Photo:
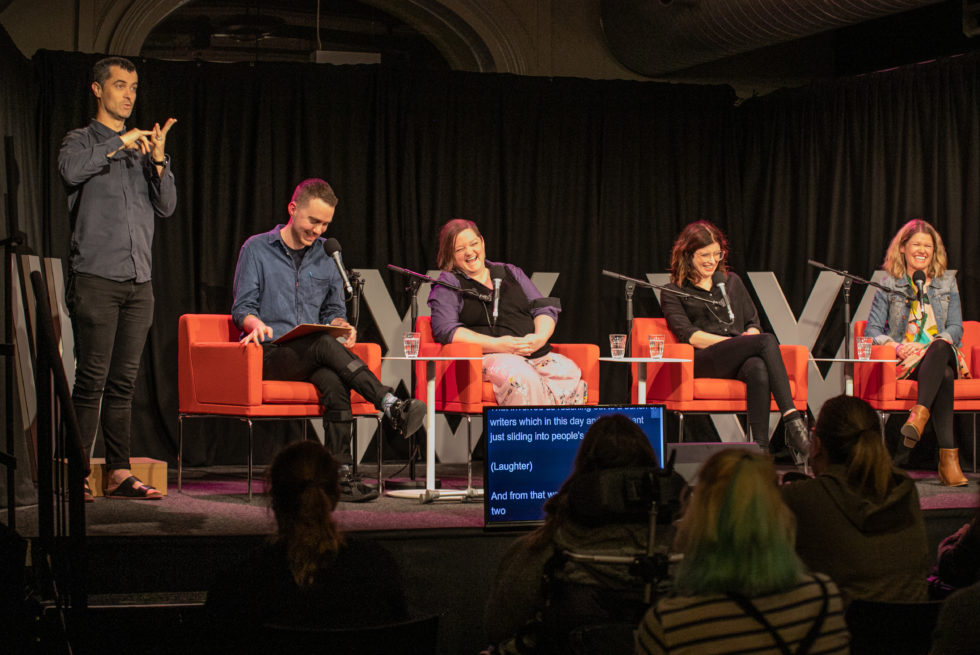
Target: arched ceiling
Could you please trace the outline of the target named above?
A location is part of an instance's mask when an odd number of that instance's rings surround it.
[[[336,50],[354,52],[379,53],[383,63],[487,72],[498,71],[497,58],[488,44],[508,31],[493,28],[493,19],[478,26],[491,36],[486,40],[476,29],[436,0],[333,0],[322,2],[319,17],[316,0],[149,0],[119,0],[116,5],[126,5],[116,23],[106,22],[98,39],[104,51],[148,56],[166,59],[309,61],[315,50]],[[513,46],[498,41],[494,46],[509,68],[521,69],[521,58],[513,56]]]

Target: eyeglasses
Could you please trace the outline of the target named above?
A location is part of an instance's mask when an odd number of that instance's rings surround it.
[[[726,258],[727,254],[727,250],[720,250],[713,253],[703,254],[694,253],[696,258],[702,261],[722,261]]]

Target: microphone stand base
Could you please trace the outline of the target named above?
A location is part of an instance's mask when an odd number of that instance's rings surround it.
[[[384,488],[387,490],[410,489],[426,489],[426,480],[416,480],[408,478],[393,478],[384,480]],[[441,488],[441,484],[439,480],[436,480],[435,484],[435,488]]]

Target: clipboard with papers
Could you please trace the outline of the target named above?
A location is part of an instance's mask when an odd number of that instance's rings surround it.
[[[346,338],[349,333],[351,328],[347,326],[342,326],[304,323],[298,325],[288,332],[273,340],[272,343],[278,344],[283,343],[299,338],[318,333],[328,333],[338,338]]]

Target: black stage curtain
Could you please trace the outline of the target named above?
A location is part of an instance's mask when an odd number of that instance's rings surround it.
[[[915,214],[935,220],[950,246],[951,265],[960,269],[961,286],[975,275],[962,250],[977,242],[978,130],[976,58],[962,58],[776,94],[737,105],[731,88],[648,83],[286,64],[208,64],[139,60],[140,95],[131,124],[147,127],[172,115],[179,119],[168,141],[180,192],[176,216],[159,222],[154,245],[156,312],[138,387],[134,452],[176,461],[176,325],[182,312],[229,312],[232,272],[243,239],[285,221],[287,200],[296,182],[313,175],[330,180],[341,200],[330,234],[341,241],[348,266],[383,269],[388,262],[421,271],[434,267],[438,226],[456,215],[476,220],[486,236],[488,256],[535,270],[561,272],[555,291],[565,306],[555,340],[606,343],[606,334],[626,327],[622,284],[599,275],[604,268],[637,277],[668,268],[671,240],[685,223],[703,217],[717,222],[731,236],[734,270],[775,270],[795,311],[801,310],[816,272],[806,266],[807,256],[869,275],[896,226]],[[93,55],[41,51],[32,59],[40,91],[38,142],[46,255],[67,257],[69,233],[64,191],[54,164],[63,133],[88,121],[95,111],[88,85]],[[188,464],[241,462],[243,439],[196,439],[185,453]],[[604,367],[601,398],[608,402],[626,400],[625,371]],[[408,311],[402,280],[383,272],[399,310]],[[651,294],[637,292],[636,316],[659,314]],[[370,339],[369,314],[364,310],[361,332]]]
[[[0,135],[0,239],[6,242],[13,231],[24,234],[18,250],[23,253],[36,252],[40,241],[41,222],[38,209],[37,170],[34,148],[36,95],[30,61],[22,55],[5,30],[0,26]],[[4,433],[0,437],[0,450],[7,452],[6,420],[11,419],[14,438],[13,455],[18,459],[15,473],[16,504],[28,504],[36,497],[32,486],[33,474],[24,434],[25,430],[19,407],[20,397],[13,355],[0,357],[0,425]],[[7,287],[12,263],[4,258],[0,281],[4,288],[0,295],[3,308],[0,312],[0,342],[4,339],[10,319],[7,313]],[[0,507],[7,506],[7,468],[0,465]],[[14,370],[13,407],[7,407],[6,370]],[[0,250],[5,256],[8,249],[4,246]]]
[[[957,269],[965,319],[980,319],[976,295],[980,270],[970,254],[980,243],[980,58],[975,54],[784,91],[743,103],[738,110],[738,143],[744,236],[748,270],[776,270],[790,303],[799,311],[819,271],[805,264],[811,258],[866,278],[881,266],[888,243],[899,227],[912,218],[924,218],[933,224],[943,237],[951,268]]]

